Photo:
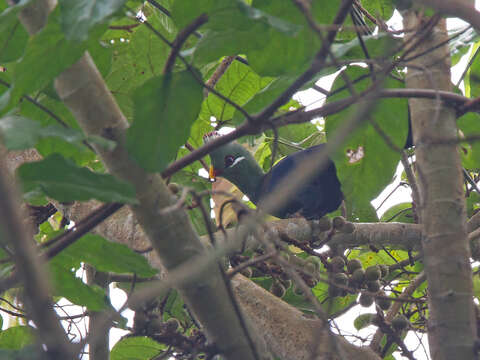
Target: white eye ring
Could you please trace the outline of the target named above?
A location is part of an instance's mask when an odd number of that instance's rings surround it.
[[[243,156],[236,158],[234,162],[230,165],[230,168],[232,168],[240,162],[246,158]]]

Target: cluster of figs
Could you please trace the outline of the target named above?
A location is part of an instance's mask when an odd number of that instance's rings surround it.
[[[329,272],[329,296],[334,297],[341,296],[345,296],[349,293],[353,294],[361,292],[360,296],[358,300],[361,305],[365,307],[371,306],[374,302],[383,310],[387,310],[391,307],[391,302],[387,297],[385,293],[381,288],[381,284],[380,280],[388,275],[389,271],[387,265],[374,265],[364,269],[360,260],[356,259],[351,259],[346,262],[342,256],[334,256],[329,263],[330,267]]]

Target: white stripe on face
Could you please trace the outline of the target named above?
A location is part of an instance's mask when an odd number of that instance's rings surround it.
[[[236,158],[235,160],[230,167],[231,168],[232,168],[238,164],[240,162],[246,158],[243,156],[240,157]]]

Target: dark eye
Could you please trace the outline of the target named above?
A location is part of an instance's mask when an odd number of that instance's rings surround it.
[[[225,164],[225,168],[227,168],[231,166],[234,162],[235,160],[234,156],[230,155],[226,155],[224,160]]]

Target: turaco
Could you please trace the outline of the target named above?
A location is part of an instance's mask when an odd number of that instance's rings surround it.
[[[283,180],[293,175],[298,164],[302,162],[305,158],[321,152],[325,145],[321,144],[299,151],[284,158],[272,167],[270,171],[265,174],[248,150],[236,142],[231,142],[215,150],[210,153],[211,164],[210,171],[210,179],[214,180],[217,175],[225,178],[237,186],[257,206],[265,195],[272,193]],[[343,197],[333,161],[329,160],[327,165],[307,183],[300,188],[286,201],[284,206],[270,214],[280,218],[286,218],[299,215],[309,219],[318,219],[328,213],[336,210],[340,205]],[[220,136],[216,131],[204,135],[204,143]]]

